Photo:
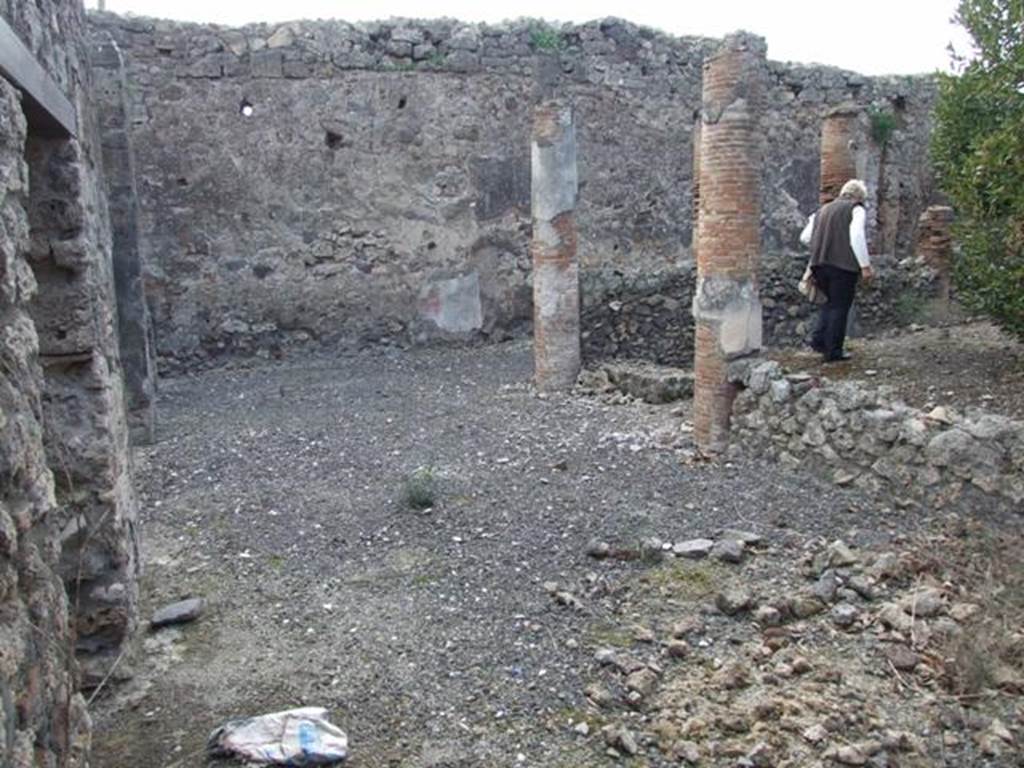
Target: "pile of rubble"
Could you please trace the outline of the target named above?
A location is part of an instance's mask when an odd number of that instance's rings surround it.
[[[642,755],[648,765],[855,766],[1009,765],[1024,744],[1024,634],[1020,629],[1024,606],[1019,535],[994,534],[956,521],[896,549],[862,550],[840,541],[789,542],[800,551],[781,554],[753,535],[746,543],[735,531],[710,540],[660,546],[681,556],[659,558],[651,541],[633,549],[594,543],[588,550],[592,558],[641,558],[653,565],[626,585],[590,591],[592,603],[605,607],[619,631],[595,630],[593,680],[585,690],[589,706],[569,724],[580,734],[593,734],[595,747],[613,759]],[[741,558],[722,557],[724,541],[739,545]],[[564,604],[581,606],[576,597]]]

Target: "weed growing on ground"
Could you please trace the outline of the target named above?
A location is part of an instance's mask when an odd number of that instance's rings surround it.
[[[413,509],[422,510],[435,506],[437,498],[437,479],[434,470],[429,467],[421,466],[408,475],[404,481],[403,496],[406,505]]]

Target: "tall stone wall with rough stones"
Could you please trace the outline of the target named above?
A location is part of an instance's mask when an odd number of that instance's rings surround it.
[[[135,519],[114,316],[110,229],[103,189],[98,133],[90,98],[91,76],[84,40],[85,14],[80,0],[3,0],[0,16],[73,106],[78,136],[67,136],[25,118],[25,99],[12,81],[0,76],[0,389],[0,717],[0,764],[18,767],[84,765],[90,727],[79,687],[98,684],[114,667],[134,623],[137,567]]]
[[[43,442],[42,374],[38,357],[38,337],[28,309],[37,291],[36,280],[25,258],[30,246],[28,207],[29,174],[24,155],[27,127],[19,93],[0,76],[0,765],[22,768],[48,764],[36,758],[53,759],[59,766],[78,765],[88,747],[89,721],[81,695],[75,693],[74,630],[69,624],[68,601],[60,574],[60,527],[53,480]]]
[[[232,349],[271,353],[303,340],[414,343],[440,338],[494,337],[529,328],[531,313],[529,242],[530,99],[537,55],[557,55],[578,125],[580,196],[577,212],[583,303],[592,320],[612,328],[621,318],[611,306],[626,299],[619,292],[644,274],[667,286],[692,273],[693,117],[700,105],[702,62],[718,41],[671,37],[615,19],[553,29],[526,22],[477,26],[454,21],[373,23],[311,22],[233,29],[91,14],[92,34],[115,39],[125,58],[141,208],[141,243],[159,354],[164,364],[191,364]],[[869,78],[841,70],[770,63],[764,129],[767,152],[762,228],[765,252],[794,251],[804,219],[817,207],[821,119],[829,107],[848,102],[887,109],[899,118],[885,158],[899,213],[899,250],[909,249],[917,216],[933,196],[925,149],[935,85],[929,78]],[[679,294],[682,319],[674,321],[681,335],[692,331],[688,300]],[[645,340],[630,336],[619,348],[643,348]],[[584,341],[584,354],[594,356],[606,347]]]
[[[922,502],[941,507],[972,489],[1011,503],[1017,509],[1024,509],[1024,423],[993,414],[976,411],[962,415],[941,407],[928,412],[907,406],[884,388],[873,388],[851,381],[830,381],[803,374],[787,375],[775,361],[751,360],[736,362],[729,374],[744,389],[735,401],[733,449],[753,451],[795,468],[809,469],[839,485],[852,485],[908,506]]]

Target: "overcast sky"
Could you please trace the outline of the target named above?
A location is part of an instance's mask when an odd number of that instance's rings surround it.
[[[468,21],[500,21],[507,18],[534,17],[557,21],[586,21],[614,15],[673,34],[719,36],[743,28],[767,39],[769,57],[776,60],[829,64],[868,74],[904,74],[949,70],[948,44],[953,43],[961,53],[969,50],[962,31],[950,22],[957,0],[863,0],[853,3],[823,2],[819,0],[625,0],[590,0],[586,2],[542,2],[531,0],[509,3],[491,3],[479,0],[437,0],[431,3],[397,0],[106,0],[107,10],[140,15],[236,25],[254,21],[283,21],[296,19],[338,18],[350,21],[386,19],[390,17],[427,18],[446,16]],[[87,7],[96,8],[100,0],[86,0]]]

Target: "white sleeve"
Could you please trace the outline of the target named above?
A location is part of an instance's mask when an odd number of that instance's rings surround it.
[[[862,268],[870,266],[870,258],[868,252],[865,227],[866,221],[866,216],[864,208],[858,205],[853,209],[849,232],[850,236],[851,247],[858,262]]]
[[[808,246],[810,245],[815,219],[815,214],[812,214],[800,235],[800,241],[803,245]]]

